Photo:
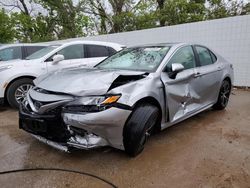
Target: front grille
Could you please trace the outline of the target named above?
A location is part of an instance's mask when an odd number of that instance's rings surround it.
[[[45,114],[40,115],[29,110],[28,108],[21,105],[20,107],[19,118],[19,124],[20,128],[26,130],[26,131],[36,135],[39,135],[53,141],[60,142],[66,142],[70,135],[69,130],[68,132],[67,127],[64,123],[61,117],[60,113],[56,115],[60,110],[55,112],[57,113],[52,112]]]
[[[28,110],[33,111],[31,107],[32,104],[33,106],[34,107],[36,111],[34,112],[39,112],[39,109],[44,106],[47,105],[55,103],[55,101],[51,102],[45,102],[36,100],[30,97],[29,100],[29,101],[26,105],[26,107]],[[42,114],[49,115],[56,115],[60,116],[62,109],[62,105],[54,105],[56,106],[51,106],[49,109],[42,113]]]
[[[60,107],[62,106],[58,107],[54,109],[52,109],[46,112],[45,114],[58,115],[59,117],[62,111],[62,107]]]

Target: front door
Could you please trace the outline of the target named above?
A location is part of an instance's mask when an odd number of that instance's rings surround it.
[[[83,44],[75,44],[66,47],[62,49],[52,56],[46,61],[47,63],[48,72],[49,71],[58,70],[64,68],[76,67],[82,65],[86,63],[84,57],[84,49]],[[54,55],[59,54],[60,54],[64,56],[64,60],[61,61],[57,63],[53,63],[52,59]]]
[[[161,78],[164,84],[166,96],[166,106],[168,107],[167,114],[166,114],[168,118],[169,122],[173,122],[177,121],[186,116],[194,112],[199,106],[199,96],[197,96],[196,92],[193,86],[193,84],[195,77],[195,72],[196,62],[194,52],[192,47],[189,45],[178,49],[169,61],[166,66],[165,71],[162,72]],[[173,63],[178,63],[184,65],[184,70],[178,73],[175,78],[170,78],[169,73],[172,69],[171,67]]]

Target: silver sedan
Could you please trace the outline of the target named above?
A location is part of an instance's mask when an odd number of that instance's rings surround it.
[[[167,43],[132,47],[125,49],[106,59],[92,69],[79,67],[52,72],[38,78],[34,81],[35,87],[28,92],[26,103],[20,106],[20,128],[28,132],[41,141],[54,147],[69,152],[72,148],[89,149],[104,146],[110,146],[123,150],[131,156],[136,156],[142,151],[147,140],[153,132],[162,130],[209,108],[221,110],[227,106],[233,82],[233,66],[221,56],[207,47],[201,45],[178,43]]]

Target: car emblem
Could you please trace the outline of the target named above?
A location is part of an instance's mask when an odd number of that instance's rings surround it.
[[[44,104],[40,103],[42,102],[36,101],[35,100],[34,105],[37,109],[41,109],[39,108]]]

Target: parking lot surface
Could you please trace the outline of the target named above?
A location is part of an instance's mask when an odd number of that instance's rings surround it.
[[[124,152],[110,148],[104,148],[88,151],[78,151],[68,154],[54,149],[36,140],[24,131],[18,129],[18,112],[7,108],[0,108],[0,171],[27,168],[61,168],[82,171],[99,176],[111,182],[119,187],[191,187],[242,187],[250,187],[250,92],[242,90],[234,90],[227,110],[221,111],[207,110],[177,125],[171,127],[156,135],[153,135],[147,144],[142,154],[135,158],[128,157]],[[34,171],[0,175],[0,186],[3,187],[71,187],[111,187],[99,180],[86,176],[63,172],[51,171]]]

